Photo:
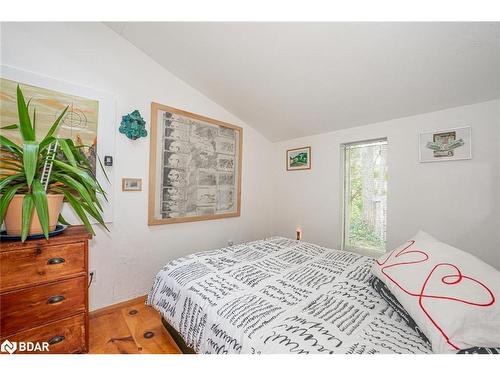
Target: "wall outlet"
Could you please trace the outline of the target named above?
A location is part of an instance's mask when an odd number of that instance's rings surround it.
[[[233,246],[234,244],[233,240],[228,240],[227,242],[228,246]]]
[[[89,275],[89,283],[90,285],[95,283],[96,281],[96,270],[94,269],[92,270],[90,270]]]

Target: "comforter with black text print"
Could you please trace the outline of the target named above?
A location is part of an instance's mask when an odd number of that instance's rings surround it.
[[[330,249],[304,242],[278,237],[194,254],[171,261],[158,273],[147,300],[197,353],[350,353],[431,353],[431,348],[379,295],[370,284],[373,259],[353,253]]]

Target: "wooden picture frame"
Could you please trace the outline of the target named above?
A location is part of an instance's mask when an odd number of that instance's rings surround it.
[[[122,178],[122,191],[142,191],[142,179],[140,178]],[[135,188],[133,185],[136,183],[136,184]]]
[[[303,170],[307,170],[311,169],[311,146],[304,146],[306,147],[295,148],[286,150],[286,170],[289,171]],[[304,154],[305,152],[306,158],[306,162],[304,163],[302,162],[303,165],[295,165],[297,166],[292,165],[293,156],[296,154]]]
[[[243,129],[235,125],[157,103],[151,102],[151,109],[149,183],[148,206],[148,225],[158,225],[237,217],[241,215],[241,186],[242,164]]]

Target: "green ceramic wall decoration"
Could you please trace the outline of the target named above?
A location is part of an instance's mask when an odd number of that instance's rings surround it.
[[[138,110],[135,110],[129,114],[122,116],[121,124],[119,128],[119,132],[126,135],[130,139],[135,140],[141,137],[147,137],[147,131],[145,127],[145,122]]]

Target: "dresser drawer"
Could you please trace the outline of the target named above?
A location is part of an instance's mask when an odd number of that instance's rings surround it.
[[[38,327],[7,337],[10,342],[27,342],[40,343],[49,342],[48,353],[68,353],[87,352],[85,341],[86,334],[85,329],[85,314],[80,314],[72,317],[64,319],[45,325]],[[23,352],[26,353],[41,353],[37,351],[32,352]],[[16,354],[22,353],[18,351]]]
[[[4,337],[23,330],[30,329],[42,324],[66,317],[69,315],[85,311],[86,302],[85,300],[87,285],[87,276],[82,276],[76,278],[25,289],[18,291],[4,293],[0,295],[0,336]]]
[[[47,246],[39,245],[30,249],[8,251],[0,253],[0,273],[2,276],[0,279],[0,292],[20,288],[34,284],[53,281],[69,276],[85,272],[85,242],[77,242],[68,244]]]

